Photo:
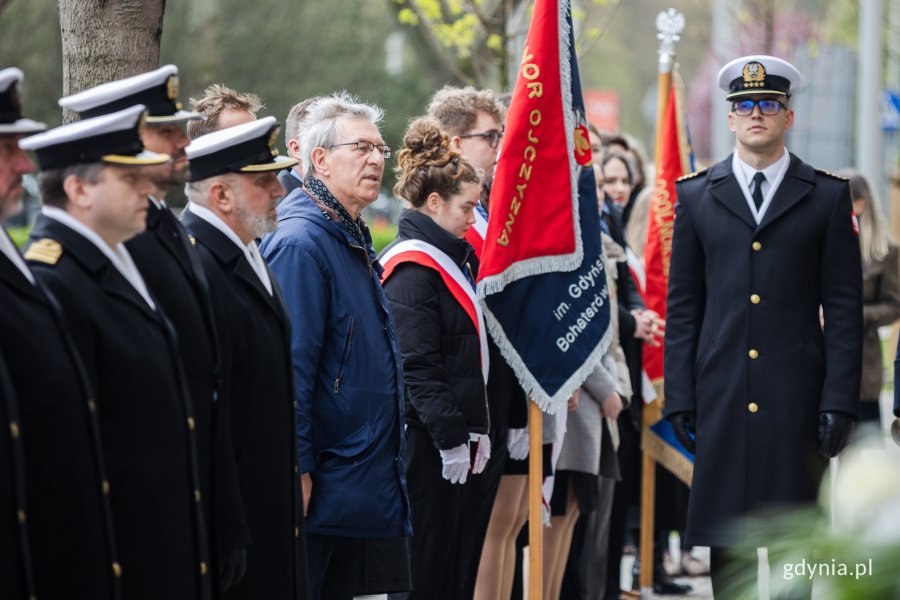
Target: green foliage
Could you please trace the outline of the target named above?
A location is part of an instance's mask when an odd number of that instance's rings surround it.
[[[27,242],[29,233],[31,228],[29,227],[8,227],[6,229],[17,248],[21,249],[25,244]]]
[[[380,253],[383,249],[397,237],[397,226],[382,219],[377,219],[368,225],[373,241],[373,247],[376,253]]]

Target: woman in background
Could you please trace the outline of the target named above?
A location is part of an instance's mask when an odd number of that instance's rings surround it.
[[[879,327],[891,325],[900,317],[900,252],[896,243],[891,239],[876,196],[864,176],[854,170],[845,170],[841,174],[849,179],[854,214],[858,222],[863,269],[863,314],[864,324],[863,363],[860,396],[861,400],[858,423],[881,423],[879,399],[883,381],[883,363],[880,338],[878,332]]]

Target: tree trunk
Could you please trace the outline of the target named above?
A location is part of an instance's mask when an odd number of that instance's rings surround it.
[[[130,76],[158,68],[161,36],[166,0],[58,0],[62,41],[63,69],[63,95],[69,95],[105,82]],[[64,115],[65,123],[74,120],[75,115],[67,110]]]

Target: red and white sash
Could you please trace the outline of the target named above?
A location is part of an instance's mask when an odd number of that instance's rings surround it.
[[[418,240],[404,240],[391,247],[380,260],[384,268],[382,283],[386,282],[397,266],[405,262],[412,262],[437,271],[450,292],[469,317],[477,331],[480,345],[481,368],[485,384],[488,378],[489,360],[487,334],[481,306],[474,290],[465,277],[462,271],[447,254],[429,243]]]

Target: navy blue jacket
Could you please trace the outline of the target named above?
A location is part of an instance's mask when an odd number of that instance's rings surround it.
[[[301,472],[311,474],[313,489],[305,525],[310,533],[351,537],[389,537],[410,535],[409,503],[406,490],[403,421],[404,392],[402,367],[395,326],[380,281],[382,268],[375,258],[368,231],[366,249],[355,241],[334,213],[315,201],[301,188],[294,189],[278,207],[278,230],[264,238],[260,250],[281,286],[292,322],[292,352],[295,375],[298,440]]]

